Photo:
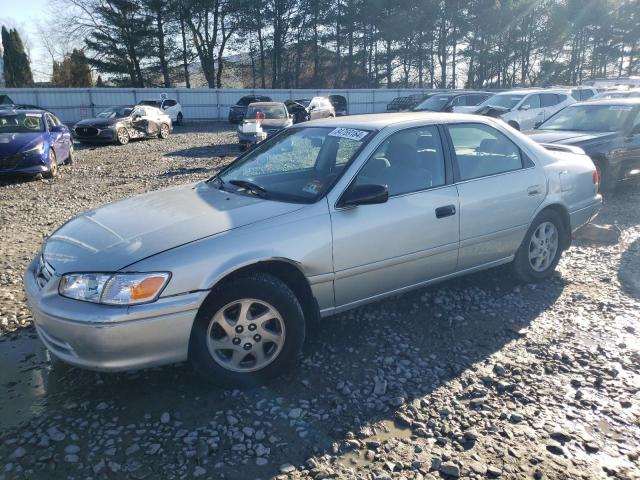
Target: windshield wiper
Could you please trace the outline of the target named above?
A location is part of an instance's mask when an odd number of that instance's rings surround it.
[[[229,183],[236,186],[251,192],[258,196],[264,198],[268,195],[268,191],[264,188],[252,182],[244,180],[237,180],[229,180]]]

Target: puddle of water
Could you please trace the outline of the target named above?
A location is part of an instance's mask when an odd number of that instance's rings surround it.
[[[394,439],[395,440],[412,437],[412,429],[400,427],[391,420],[385,420],[378,423],[373,427],[374,433],[370,436],[363,439],[364,443],[373,441],[381,443]],[[369,464],[372,460],[365,458],[366,450],[353,450],[343,455],[336,460],[337,463],[348,468],[359,467]]]
[[[45,407],[46,384],[48,379],[49,365],[48,353],[34,332],[15,332],[10,337],[0,336],[0,391],[0,431],[18,425],[23,421],[42,413]]]

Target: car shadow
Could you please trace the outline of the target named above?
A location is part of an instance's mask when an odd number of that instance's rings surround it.
[[[618,279],[624,292],[630,296],[640,300],[640,238],[631,243],[621,256],[618,271]]]
[[[397,410],[460,378],[466,370],[476,368],[491,356],[522,335],[522,331],[561,295],[565,284],[559,273],[537,286],[516,286],[504,266],[420,289],[325,319],[308,339],[301,365],[296,370],[265,385],[241,390],[212,387],[185,364],[128,373],[105,374],[86,371],[58,364],[50,368],[45,379],[45,411],[48,419],[70,408],[77,408],[117,418],[117,424],[157,421],[164,412],[168,412],[175,427],[207,435],[215,425],[225,433],[216,449],[203,458],[191,460],[211,469],[217,462],[224,462],[225,478],[268,478],[278,473],[280,464],[287,463],[302,466],[306,459],[332,451],[347,454],[350,448],[345,441],[383,422],[395,422]],[[259,441],[272,449],[266,466],[258,466],[254,459],[245,462],[234,450],[239,429],[246,427],[268,429],[268,440]],[[156,440],[174,458],[184,447],[165,435],[164,439]],[[140,459],[159,472],[156,457]],[[451,392],[451,396],[461,400],[460,393]]]

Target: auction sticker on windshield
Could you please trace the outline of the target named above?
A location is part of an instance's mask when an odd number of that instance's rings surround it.
[[[361,130],[349,128],[336,128],[327,135],[331,136],[345,138],[346,138],[358,141],[362,140],[370,132]]]
[[[610,109],[608,110],[617,111],[631,111],[633,107],[629,106],[612,106],[608,108]]]

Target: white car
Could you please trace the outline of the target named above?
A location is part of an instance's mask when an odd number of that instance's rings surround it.
[[[479,105],[475,112],[476,113],[501,119],[517,130],[529,130],[534,128],[563,108],[576,102],[572,95],[570,90],[562,89],[528,89],[526,90],[516,90],[498,93]]]
[[[159,109],[169,116],[175,125],[182,125],[183,120],[183,116],[181,104],[177,100],[165,98],[161,98],[159,99],[149,99],[138,102],[138,105],[145,105],[154,107]]]

